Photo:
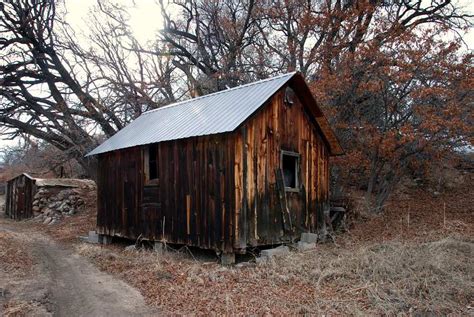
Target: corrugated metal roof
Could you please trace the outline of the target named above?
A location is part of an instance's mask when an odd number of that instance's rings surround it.
[[[92,151],[87,156],[140,145],[191,137],[215,134],[233,131],[262,105],[287,82],[291,79],[296,72],[290,73],[259,81],[188,100],[173,104],[143,113],[143,114]]]

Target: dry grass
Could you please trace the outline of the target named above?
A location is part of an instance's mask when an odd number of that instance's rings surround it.
[[[310,281],[316,288],[316,292],[323,296],[315,296],[313,305],[307,307],[308,311],[327,311],[335,313],[385,314],[392,315],[400,313],[435,313],[439,314],[454,313],[467,313],[474,295],[473,290],[474,285],[472,261],[473,241],[465,241],[454,238],[447,238],[434,242],[415,244],[394,241],[351,249],[340,249],[335,253],[328,252],[320,253],[321,257],[304,255],[284,258],[277,262],[272,269],[286,271],[289,277],[294,276]]]
[[[149,251],[126,251],[122,249],[88,245],[78,246],[78,252],[92,259],[102,269],[118,275],[142,291],[149,303],[169,313],[206,315],[211,314],[291,314],[311,313],[350,314],[403,314],[426,313],[445,314],[449,313],[462,314],[474,313],[469,308],[474,298],[472,255],[474,244],[472,240],[463,240],[458,237],[449,237],[438,241],[413,244],[395,241],[351,248],[338,248],[333,245],[320,246],[317,250],[303,253],[293,253],[289,256],[278,258],[267,264],[258,266],[254,265],[241,268],[226,268],[216,264],[197,262],[182,254],[171,253],[161,256]]]
[[[249,264],[243,267],[226,268],[215,263],[196,260],[188,254],[171,252],[161,256],[150,251],[127,251],[117,245],[107,246],[77,245],[79,253],[88,257],[103,270],[115,274],[140,290],[149,304],[159,307],[167,314],[223,315],[262,315],[268,313],[280,315],[308,314],[395,315],[412,315],[428,313],[466,315],[473,314],[474,296],[473,268],[474,226],[473,214],[474,198],[470,189],[474,183],[471,177],[462,187],[435,197],[421,188],[412,189],[407,193],[395,196],[390,202],[385,213],[378,216],[366,216],[357,220],[345,234],[337,236],[335,244],[318,245],[316,250],[303,253],[292,252],[290,256],[279,258],[265,265]],[[448,206],[445,214],[443,209],[444,201]]]
[[[29,252],[16,237],[14,233],[0,231],[0,311],[2,316],[16,317],[17,316],[30,316],[35,314],[41,304],[34,301],[24,300],[18,298],[17,291],[22,288],[22,284],[32,278],[34,267],[34,263],[31,255]]]
[[[0,262],[1,264],[0,269],[3,273],[11,275],[21,276],[25,276],[30,272],[33,262],[31,256],[24,247],[22,247],[21,243],[16,240],[15,235],[4,231],[0,231]]]
[[[404,188],[395,193],[387,203],[385,212],[375,216],[364,212],[362,193],[353,193],[354,199],[358,204],[357,212],[360,217],[346,235],[340,238],[355,243],[361,243],[397,240],[425,242],[444,237],[452,232],[468,237],[474,237],[474,190],[474,173],[463,176],[464,183],[455,189],[442,192],[435,197],[426,187]]]
[[[49,316],[52,314],[44,313],[38,314],[38,311],[41,311],[43,307],[42,307],[41,303],[29,301],[21,300],[14,300],[16,299],[8,301],[4,306],[3,315],[5,317],[13,317],[36,316]]]
[[[411,188],[394,196],[389,202],[385,213],[377,216],[363,215],[354,221],[348,232],[337,236],[335,244],[318,245],[316,250],[303,253],[292,252],[291,256],[276,259],[265,265],[250,264],[243,267],[225,268],[216,263],[196,260],[187,253],[171,252],[161,256],[150,251],[138,250],[126,251],[121,245],[101,246],[76,243],[77,252],[90,259],[102,270],[118,276],[140,290],[149,304],[159,307],[165,313],[171,314],[220,315],[262,315],[268,313],[280,315],[308,314],[393,315],[415,315],[424,313],[466,315],[474,315],[473,248],[474,244],[474,207],[473,179],[471,174],[461,187],[434,196],[423,188]],[[38,225],[38,230],[45,231],[56,239],[67,243],[78,242],[77,236],[85,234],[95,227],[95,196],[88,203],[87,211],[51,226]],[[3,245],[0,238],[0,258]]]

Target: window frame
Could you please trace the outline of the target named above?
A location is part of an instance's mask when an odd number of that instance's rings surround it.
[[[153,143],[145,145],[143,159],[144,157],[144,169],[145,181],[145,185],[157,185],[155,184],[150,184],[150,182],[157,180],[159,181],[159,172],[157,164],[158,160],[156,158],[155,161],[155,165],[157,177],[155,178],[151,178],[150,154],[150,148],[153,146],[157,147],[156,148],[156,152],[158,152],[158,148],[156,143]]]
[[[286,192],[300,192],[299,173],[300,168],[301,154],[297,152],[285,150],[281,150],[280,155],[280,168],[282,171],[283,181],[284,187]],[[285,183],[284,175],[283,170],[284,172],[283,165],[283,160],[284,156],[289,156],[294,157],[296,158],[295,173],[295,187],[287,187]]]

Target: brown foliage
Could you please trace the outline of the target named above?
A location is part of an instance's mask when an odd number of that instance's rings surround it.
[[[142,46],[133,37],[128,24],[125,7],[109,2],[100,1],[90,22],[92,47],[82,47],[67,24],[56,11],[56,2],[46,0],[33,3],[25,1],[8,1],[0,8],[3,15],[12,19],[0,19],[0,26],[5,29],[5,37],[0,40],[2,64],[0,72],[3,76],[0,94],[0,123],[15,135],[25,133],[47,141],[69,156],[77,159],[90,175],[94,171],[93,162],[83,158],[84,154],[97,143],[96,134],[111,135],[143,111],[174,101],[223,89],[281,72],[300,70],[306,77],[318,101],[329,116],[346,151],[346,157],[336,161],[346,183],[357,182],[360,187],[367,188],[367,198],[373,211],[380,211],[402,176],[428,165],[463,145],[472,144],[472,110],[473,86],[472,55],[461,48],[461,39],[453,34],[472,27],[472,16],[450,1],[367,1],[263,1],[259,0],[231,1],[173,1],[160,9],[165,24],[154,43]],[[38,87],[47,88],[47,94],[37,95]]]

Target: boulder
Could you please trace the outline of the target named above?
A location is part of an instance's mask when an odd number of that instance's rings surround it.
[[[315,249],[316,247],[316,243],[309,243],[301,241],[299,241],[296,246],[297,250],[301,252],[302,252]]]
[[[286,246],[279,246],[279,247],[271,249],[262,250],[260,255],[262,256],[260,257],[265,257],[270,258],[274,256],[278,256],[285,255],[289,254],[289,248]]]
[[[125,251],[132,251],[137,249],[136,246],[137,245],[130,245],[126,247],[125,246]]]
[[[318,235],[313,233],[312,233],[305,232],[301,234],[301,238],[300,241],[307,243],[316,243],[318,240]]]

